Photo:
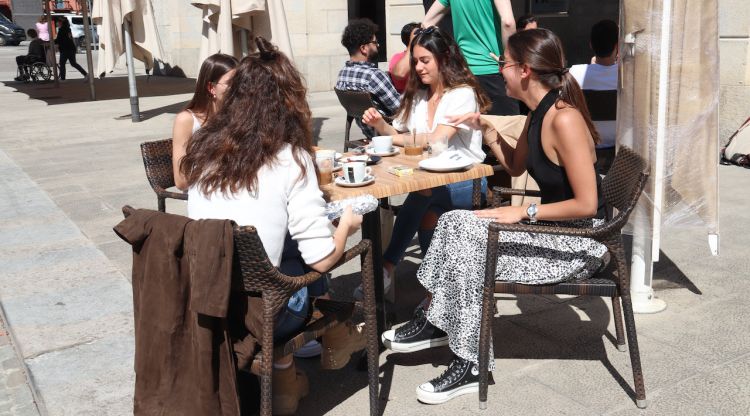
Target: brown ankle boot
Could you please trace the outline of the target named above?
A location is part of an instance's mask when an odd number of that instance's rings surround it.
[[[272,411],[274,415],[292,415],[296,413],[299,400],[309,393],[309,387],[306,375],[301,371],[297,371],[293,363],[289,368],[283,369],[273,369],[272,384]]]
[[[364,324],[355,325],[348,321],[330,329],[324,334],[322,339],[323,347],[321,355],[321,368],[326,370],[339,369],[347,365],[350,359],[352,353],[364,349],[366,345],[366,337],[364,331]]]

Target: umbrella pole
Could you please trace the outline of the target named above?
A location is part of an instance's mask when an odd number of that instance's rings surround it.
[[[91,43],[92,43],[91,34],[91,26],[89,20],[88,0],[80,0],[80,3],[83,14],[84,29],[85,35],[85,45],[87,60],[87,67],[89,75],[88,80],[90,92],[90,99],[95,102],[96,98],[94,80],[94,74],[92,54]]]
[[[54,79],[55,87],[59,87],[59,77],[58,72],[57,61],[55,51],[55,45],[54,41],[52,37],[54,26],[52,23],[51,12],[48,1],[44,2],[45,11],[47,18],[48,32],[50,37],[49,44],[49,51],[48,58],[50,54],[51,55],[53,75]]]
[[[124,40],[126,52],[126,61],[128,72],[128,77],[129,91],[131,110],[131,118],[132,122],[141,122],[140,115],[138,97],[136,86],[136,80],[134,70],[134,66],[132,46],[131,27],[129,17],[123,20]]]
[[[664,183],[667,110],[669,87],[669,64],[671,37],[671,30],[672,0],[664,0],[662,4],[661,41],[658,95],[657,124],[655,151],[655,165],[652,170],[654,179],[654,208],[652,213],[653,223],[653,230],[651,234],[643,229],[637,229],[633,239],[633,251],[631,267],[631,294],[634,313],[644,314],[661,312],[667,308],[666,302],[655,297],[652,286],[653,272],[653,261],[658,261],[660,244],[661,220],[664,195]]]

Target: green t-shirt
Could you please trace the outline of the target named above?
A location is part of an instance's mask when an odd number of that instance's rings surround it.
[[[498,63],[489,55],[490,51],[500,57],[504,52],[502,42],[500,17],[495,8],[492,0],[438,0],[444,7],[449,7],[451,12],[455,39],[468,64],[470,69],[474,75],[484,75],[498,73]]]

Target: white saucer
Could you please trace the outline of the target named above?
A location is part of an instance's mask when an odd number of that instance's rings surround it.
[[[400,153],[399,148],[392,146],[390,152],[386,152],[382,153],[376,152],[374,148],[372,146],[368,146],[365,150],[365,152],[369,155],[385,157],[386,156],[392,156]]]
[[[372,175],[366,175],[363,182],[355,183],[350,183],[346,181],[343,177],[337,176],[334,181],[336,185],[344,187],[359,187],[371,184],[375,181],[375,177]]]

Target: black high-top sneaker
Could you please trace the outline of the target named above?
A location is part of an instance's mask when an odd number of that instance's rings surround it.
[[[446,370],[438,377],[417,387],[416,390],[417,398],[420,402],[428,404],[438,404],[446,402],[461,395],[478,392],[479,378],[479,373],[477,365],[470,362],[459,357],[455,356]]]
[[[426,314],[424,308],[417,308],[411,321],[394,330],[393,329],[383,332],[381,339],[385,347],[395,352],[413,352],[435,347],[448,345],[448,338],[446,333],[433,325],[427,320]]]

